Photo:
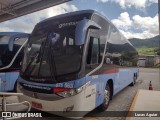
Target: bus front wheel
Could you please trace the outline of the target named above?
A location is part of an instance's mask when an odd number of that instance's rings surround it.
[[[99,110],[104,111],[108,108],[111,96],[111,92],[109,84],[107,84],[105,90],[104,97],[104,101],[98,108]]]
[[[13,92],[17,92],[17,80],[14,85],[14,87]]]

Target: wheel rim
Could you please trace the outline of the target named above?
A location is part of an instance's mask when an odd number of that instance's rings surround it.
[[[137,83],[136,82],[136,77],[134,77],[133,84]]]
[[[109,103],[110,95],[110,94],[109,90],[105,90],[105,97],[104,95],[105,99],[107,105]]]

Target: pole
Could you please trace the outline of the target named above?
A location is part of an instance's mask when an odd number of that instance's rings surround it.
[[[5,96],[3,96],[2,101],[2,112],[6,112],[6,100]],[[1,117],[4,119],[2,120],[6,120],[6,117]]]
[[[158,0],[158,10],[159,22],[159,50],[160,48],[160,0]],[[160,68],[159,70],[159,81],[160,79]],[[160,63],[159,57],[158,60]]]
[[[158,9],[159,21],[159,36],[160,34],[160,0],[158,0]]]

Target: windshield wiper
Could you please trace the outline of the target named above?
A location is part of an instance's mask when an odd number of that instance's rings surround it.
[[[47,56],[49,56],[49,62],[50,66],[51,74],[52,79],[56,80],[54,81],[57,82],[55,75],[56,77],[56,69],[54,57],[52,50],[52,41],[50,39],[49,46],[49,52],[48,53],[52,54]]]
[[[51,52],[50,51],[51,55],[49,55],[49,61],[51,73],[52,80],[53,79],[54,79],[56,83],[57,81],[55,75],[56,77],[56,68],[54,58],[54,56],[52,52],[52,47],[51,49],[52,45],[53,44],[50,44],[49,48],[49,52],[50,50]]]
[[[38,54],[40,53],[36,52],[34,57],[32,59],[28,64],[24,72],[23,73],[24,76],[28,70],[30,66],[33,62],[38,56]]]
[[[49,59],[48,61],[49,61],[50,72],[51,74],[51,78],[56,81],[55,77],[55,73],[53,69],[54,68],[55,68],[52,64],[52,62],[55,60],[52,60],[52,52],[51,51],[52,42],[49,42],[49,49],[48,48],[47,50],[50,50],[47,52],[50,53],[51,53],[51,57],[50,55],[48,55]],[[49,38],[47,35],[47,37],[43,44],[45,44],[42,46],[44,47],[40,49],[40,53],[42,53],[40,57],[40,54],[38,59],[41,61],[39,61],[40,63],[38,72],[38,76],[40,76],[40,72],[43,60],[43,57],[45,53],[46,52],[46,48],[45,48],[47,44]]]
[[[23,73],[23,74],[27,74],[26,73],[28,70],[30,66],[37,57],[36,63],[38,63],[40,58],[40,54],[42,50],[42,47],[43,43],[42,41],[40,48],[40,50],[35,53],[35,55],[31,61],[30,61],[25,70]],[[29,71],[32,72],[32,71],[35,67],[36,65],[32,68],[33,69]]]

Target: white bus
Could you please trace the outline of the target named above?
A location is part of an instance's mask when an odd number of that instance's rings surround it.
[[[23,58],[24,52],[23,47],[27,41],[29,36],[30,35],[26,33],[14,32],[0,32],[0,92],[6,92],[16,90],[16,81],[19,75],[21,65],[20,64]]]
[[[128,85],[134,85],[138,75],[138,69],[136,68],[138,55],[137,51],[131,44],[117,29],[114,25],[98,12],[90,10],[85,10],[65,14],[57,16],[44,20],[36,25],[30,37],[25,49],[25,53],[21,71],[17,87],[18,92],[22,92],[25,96],[20,96],[18,100],[23,101],[27,100],[31,103],[33,108],[64,116],[71,117],[73,116],[66,116],[73,111],[86,111],[86,113],[98,107],[101,110],[106,110],[112,97]],[[62,112],[55,112],[60,111]]]

